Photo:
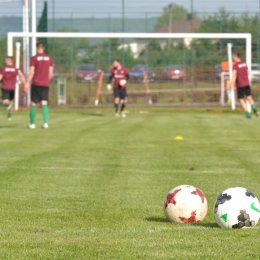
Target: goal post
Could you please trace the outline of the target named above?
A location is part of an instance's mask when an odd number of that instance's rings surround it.
[[[19,102],[19,76],[17,76],[17,78],[15,88],[14,106],[14,109],[17,110],[18,110]],[[20,67],[20,56],[21,44],[22,43],[18,42],[16,44],[16,56],[15,65],[18,70]]]
[[[230,83],[231,84],[233,76],[233,71],[232,54],[232,44],[230,43],[227,44],[228,61]],[[232,89],[230,90],[231,96],[231,106],[232,110],[235,110],[236,107],[235,102],[236,102],[235,97],[234,89]]]
[[[200,60],[198,59],[196,64],[192,63],[189,64],[189,59],[185,53],[192,53],[191,48],[196,48],[196,44],[191,44],[191,40],[196,40],[200,44],[200,39],[211,40],[212,45],[221,40],[243,40],[243,47],[245,50],[246,60],[249,70],[251,70],[252,58],[252,37],[250,33],[157,33],[101,33],[59,32],[51,33],[41,32],[35,33],[13,32],[9,32],[7,36],[7,50],[9,56],[13,56],[15,39],[28,38],[46,38],[67,39],[72,41],[74,39],[84,39],[94,40],[91,42],[107,42],[107,48],[111,48],[109,40],[116,39],[127,39],[120,48],[128,49],[131,43],[131,50],[137,47],[134,44],[138,45],[138,55],[140,55],[141,48],[143,48],[143,54],[136,59],[135,53],[132,57],[136,60],[142,61],[145,66],[152,65],[159,72],[155,71],[156,81],[154,84],[154,78],[149,78],[150,83],[150,95],[149,100],[154,100],[154,103],[173,104],[197,104],[195,102],[214,102],[218,98],[216,92],[220,91],[217,87],[213,78],[213,70],[214,66],[210,65],[211,67],[210,71],[203,67],[200,68],[201,64],[207,64],[209,58],[213,58],[210,64],[217,64],[216,54],[218,50],[214,49],[213,55],[204,54],[204,49],[200,50],[203,56]],[[176,45],[172,45],[173,50],[171,56],[166,57],[168,64],[163,63],[160,68],[153,64],[153,54],[149,52],[147,45],[154,39],[161,47],[162,51],[166,50],[168,39],[173,39],[172,44],[178,42],[183,44],[178,45],[178,51],[182,50],[183,56],[177,56],[182,54],[174,54]],[[184,76],[180,77],[171,75],[170,78],[164,79],[162,74],[163,66],[176,64],[183,65]],[[145,100],[147,96],[140,87],[141,82],[145,79],[139,77],[133,90],[130,89],[132,84],[129,84],[129,91],[132,90],[132,100],[140,99]],[[107,52],[106,56],[97,58],[97,62],[101,60],[102,70],[109,69],[107,65],[103,66],[105,62],[111,61],[111,52]],[[95,101],[95,97],[89,96],[93,92],[89,91],[87,99]],[[207,84],[206,80],[213,80],[212,83],[213,88]],[[74,103],[80,99],[76,96],[71,98]],[[101,102],[109,102],[110,98],[102,98]],[[79,87],[72,91],[78,91],[77,95],[82,93]],[[110,95],[105,91],[101,91],[101,95]],[[194,80],[194,75],[197,76],[201,74],[203,76]],[[207,78],[200,73],[209,73]],[[36,50],[32,47],[32,55],[34,55]],[[132,61],[131,66],[138,64]],[[183,73],[178,69],[174,69],[179,73]],[[178,87],[178,84],[182,84],[182,87]],[[72,84],[77,84],[75,80]],[[136,103],[140,104],[140,100]],[[157,87],[159,84],[159,90]]]

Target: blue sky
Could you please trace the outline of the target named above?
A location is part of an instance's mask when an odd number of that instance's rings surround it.
[[[77,1],[69,0],[48,0],[49,13],[50,19],[52,16],[53,1],[55,4],[55,17],[68,17],[72,15],[75,17],[81,16],[82,17],[107,17],[110,12],[111,17],[121,16],[122,4],[122,0],[75,0]],[[246,11],[253,13],[259,12],[259,0],[251,0],[247,1],[237,0],[193,0],[194,10],[200,13],[215,13],[221,5],[230,11],[238,13]],[[174,1],[168,0],[125,0],[125,10],[126,16],[131,17],[142,16],[146,13],[156,16],[162,11],[163,7],[173,3],[180,5],[182,5],[190,11],[192,0],[178,0]],[[22,0],[12,0],[12,2],[3,2],[0,1],[0,16],[21,16],[22,12]],[[37,13],[40,15],[43,5],[44,0],[37,0]]]

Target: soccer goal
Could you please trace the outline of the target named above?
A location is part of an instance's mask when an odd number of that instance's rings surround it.
[[[235,110],[236,106],[236,96],[234,90],[233,90],[231,85],[233,74],[233,67],[234,63],[232,59],[232,47],[233,47],[231,43],[227,43],[227,57],[228,57],[227,61],[222,61],[220,67],[221,71],[220,75],[221,83],[221,88],[220,103],[223,107],[225,104],[225,100],[227,101],[226,103],[231,105],[232,110]],[[246,101],[247,107],[249,112],[251,112],[251,106],[247,99]],[[226,100],[225,98],[226,95]]]
[[[113,101],[112,93],[107,90],[106,86],[113,59],[120,59],[123,65],[129,69],[130,78],[128,84],[129,105],[136,106],[152,105],[157,106],[222,106],[221,97],[220,79],[216,70],[216,65],[227,59],[227,43],[231,43],[236,48],[243,50],[249,68],[251,68],[251,34],[243,33],[226,34],[222,33],[150,33],[25,33],[9,32],[8,37],[8,55],[14,55],[14,43],[23,38],[32,38],[45,39],[48,43],[48,52],[54,59],[57,72],[55,78],[66,78],[66,106],[75,107],[85,107],[97,105],[102,106],[110,106]],[[53,79],[50,94],[50,104],[58,107],[57,96],[57,80]],[[23,104],[20,97],[17,97],[16,109],[19,103]]]

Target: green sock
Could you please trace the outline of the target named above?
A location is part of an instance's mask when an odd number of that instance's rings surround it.
[[[251,113],[247,111],[245,113],[247,117],[251,117]]]
[[[36,114],[37,109],[36,106],[31,106],[30,111],[30,124],[35,124],[35,120]]]
[[[5,105],[8,107],[8,111],[7,115],[8,119],[11,119],[12,115],[9,109],[9,108],[12,104],[13,103],[9,103]]]
[[[49,110],[48,105],[44,105],[42,106],[43,120],[44,124],[47,123],[48,123],[49,115]]]
[[[257,110],[256,105],[254,104],[251,106],[253,110]]]

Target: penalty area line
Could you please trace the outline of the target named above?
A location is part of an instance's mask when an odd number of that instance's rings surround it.
[[[84,168],[64,167],[34,167],[18,166],[0,166],[0,169],[15,169],[32,170],[63,170],[72,171],[76,170],[81,171],[92,171],[94,170],[90,168],[86,168],[82,167]]]
[[[209,173],[216,174],[224,174],[231,171],[234,174],[246,174],[246,172],[244,171],[236,171],[231,169],[223,170],[217,170],[219,171],[211,170],[180,170],[142,170],[124,169],[122,165],[122,168],[116,170],[116,172],[128,172],[149,173],[158,173],[162,172],[167,173],[183,173],[204,174],[202,173],[209,174]],[[79,167],[56,167],[52,166],[48,167],[41,167],[15,166],[0,166],[0,169],[12,169],[33,170],[49,170],[78,171],[95,171],[98,170],[93,168]]]

